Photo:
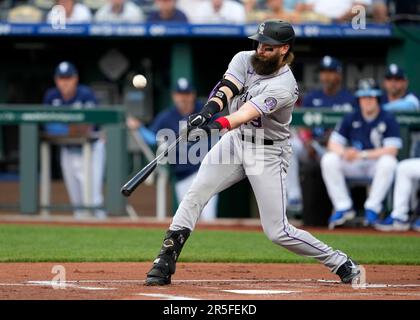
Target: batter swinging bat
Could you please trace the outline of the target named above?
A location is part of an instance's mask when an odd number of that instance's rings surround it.
[[[155,169],[159,161],[163,158],[168,155],[169,152],[173,150],[184,137],[186,137],[186,131],[181,133],[178,137],[165,151],[160,154],[145,167],[131,178],[121,189],[121,193],[126,197],[130,196],[133,191],[144,181],[148,178],[148,177]]]

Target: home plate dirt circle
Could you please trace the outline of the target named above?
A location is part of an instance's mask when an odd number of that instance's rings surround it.
[[[144,287],[145,276],[150,267],[149,263],[0,263],[0,299],[98,299],[197,300],[243,300],[328,299],[405,299],[420,299],[420,266],[366,265],[366,285],[357,287],[341,284],[337,277],[320,264],[260,264],[218,263],[179,263],[171,285],[162,287]],[[58,264],[65,270],[65,279],[56,281],[51,271]]]

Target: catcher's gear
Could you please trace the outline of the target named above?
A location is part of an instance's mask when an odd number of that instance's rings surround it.
[[[184,229],[177,231],[168,230],[165,237],[161,248],[158,256],[155,260],[151,269],[147,274],[145,285],[150,286],[155,286],[166,285],[171,283],[171,275],[175,273],[176,267],[176,263],[183,247],[191,232],[188,228],[184,228]]]
[[[249,37],[249,38],[258,42],[270,45],[281,45],[288,44],[290,47],[289,51],[291,51],[295,38],[295,33],[293,28],[291,24],[287,22],[281,20],[275,19],[271,19],[263,22],[259,25],[257,33]]]

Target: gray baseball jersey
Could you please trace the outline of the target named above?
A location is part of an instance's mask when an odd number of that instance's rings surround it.
[[[264,231],[269,239],[295,253],[300,255],[317,259],[334,272],[347,260],[347,256],[339,250],[334,250],[305,231],[296,228],[288,223],[286,212],[286,193],[285,180],[291,154],[291,148],[288,139],[292,110],[298,94],[296,82],[289,66],[284,66],[273,76],[260,76],[255,73],[251,65],[250,60],[253,51],[245,51],[235,55],[225,75],[230,75],[244,86],[241,94],[233,98],[230,104],[230,113],[234,112],[246,102],[250,101],[260,113],[261,117],[230,131],[223,135],[219,142],[209,151],[203,160],[197,175],[187,193],[181,202],[170,226],[170,230],[179,230],[186,228],[193,230],[204,207],[212,196],[241,180],[247,178],[252,186],[258,205],[261,221]],[[265,139],[276,140],[272,145],[265,145],[242,140],[241,133],[249,134],[248,129],[252,130],[263,129]],[[221,162],[217,159],[228,159],[231,161]]]
[[[294,105],[298,98],[298,87],[295,78],[288,65],[286,65],[273,75],[267,76],[262,76],[255,73],[251,64],[251,56],[256,51],[242,51],[235,55],[229,65],[228,69],[225,74],[235,78],[243,87],[241,94],[233,98],[230,104],[229,109],[230,113],[237,111],[243,104],[249,101],[257,110],[261,114],[260,118],[251,121],[241,126],[241,130],[248,129],[254,131],[257,129],[264,129],[264,138],[272,140],[284,140],[290,136],[289,125],[292,118],[292,113]]]

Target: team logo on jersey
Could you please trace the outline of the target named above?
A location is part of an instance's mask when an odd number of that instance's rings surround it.
[[[270,111],[274,109],[277,105],[277,101],[276,99],[272,97],[267,97],[269,98],[266,98],[264,102],[266,106]]]
[[[383,122],[382,122],[378,124],[377,129],[379,132],[384,133],[386,130],[386,124]]]
[[[261,23],[259,27],[259,32],[258,30],[259,34],[263,34],[265,27],[265,23]]]
[[[316,98],[315,97],[312,101],[312,104],[317,107],[321,106],[323,102],[322,103],[322,99]]]

